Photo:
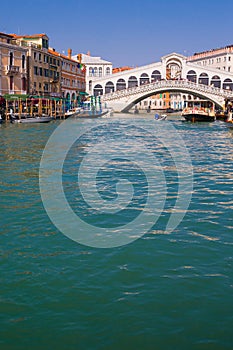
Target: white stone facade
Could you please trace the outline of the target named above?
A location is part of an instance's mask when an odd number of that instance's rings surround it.
[[[112,75],[112,63],[108,61],[104,60],[100,57],[92,56],[89,54],[85,54],[81,53],[83,54],[77,54],[73,56],[72,55],[72,59],[79,61],[81,61],[81,64],[84,64],[86,68],[86,90],[89,94],[91,92],[93,80],[98,79]]]
[[[188,57],[187,61],[189,62],[196,63],[201,66],[204,67],[210,67],[218,69],[222,71],[229,72],[233,73],[233,45],[232,45],[221,48],[209,50],[204,52],[196,53],[192,56]]]

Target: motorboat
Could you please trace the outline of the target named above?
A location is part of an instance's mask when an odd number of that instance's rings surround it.
[[[155,116],[155,120],[159,121],[162,120],[166,120],[167,119],[167,115],[165,114],[160,115],[156,113]]]
[[[185,119],[186,121],[197,122],[212,122],[216,120],[215,108],[215,104],[211,101],[207,100],[187,100],[189,101],[185,101],[185,106],[181,114]]]
[[[78,113],[79,115],[82,109],[81,107],[75,107],[77,108],[73,108],[66,111],[68,112],[65,112],[64,117],[65,115],[65,119],[70,118],[68,117],[73,117],[78,116]]]
[[[49,116],[29,116],[31,115],[23,116],[17,116],[11,115],[10,118],[11,123],[47,123],[54,119],[53,117]]]

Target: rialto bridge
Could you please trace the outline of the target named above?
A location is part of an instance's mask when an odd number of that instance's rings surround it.
[[[159,93],[168,92],[177,92],[194,95],[203,98],[211,100],[219,107],[223,107],[225,99],[233,99],[233,74],[225,71],[220,71],[219,69],[201,66],[196,63],[187,62],[187,57],[179,54],[173,53],[172,54],[162,57],[160,62],[154,63],[144,66],[106,76],[99,78],[92,78],[89,81],[89,93],[96,96],[101,96],[102,103],[106,103],[110,107],[116,112],[126,112],[143,99]]]

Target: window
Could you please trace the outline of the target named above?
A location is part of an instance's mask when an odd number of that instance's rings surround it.
[[[22,55],[22,67],[24,70],[25,66],[25,55]]]
[[[10,90],[13,90],[13,76],[10,76]]]
[[[43,38],[42,39],[42,46],[43,48],[47,48],[48,50],[48,40]]]
[[[24,76],[22,79],[22,90],[24,90],[25,92],[26,88],[26,79]]]
[[[14,53],[10,52],[10,64],[9,62],[10,66],[13,65],[13,54]]]
[[[34,60],[36,60],[37,54],[36,56],[36,52],[34,52]]]
[[[106,69],[106,75],[110,75],[110,68],[108,66]]]
[[[36,66],[34,66],[34,74],[37,75],[38,75],[38,67]]]

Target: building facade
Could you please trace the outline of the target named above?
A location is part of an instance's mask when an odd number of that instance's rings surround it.
[[[45,34],[39,34],[23,36],[16,35],[14,34],[15,41],[18,46],[23,47],[27,49],[27,94],[32,95],[37,95],[45,97],[61,97],[61,58],[56,56],[53,52],[54,51],[49,49],[49,37]]]
[[[72,50],[68,48],[68,56],[61,54],[57,54],[62,58],[61,85],[62,97],[67,100],[67,105],[69,108],[74,106],[81,101],[82,97],[85,92],[86,85],[85,80],[85,76],[86,70],[85,66],[80,64],[77,60],[72,59]]]
[[[221,48],[219,48],[197,53],[187,58],[187,61],[194,63],[196,63],[204,67],[208,66],[214,68],[228,72],[232,72],[233,75],[233,45],[232,45]]]
[[[4,33],[0,33],[0,95],[11,94],[18,94],[16,95],[26,94],[27,90],[27,64],[26,60],[27,56],[27,50],[25,47],[21,47],[16,44],[13,35],[6,34]]]
[[[100,57],[91,56],[89,51],[87,55],[83,53],[74,55],[72,58],[81,64],[84,64],[86,68],[86,91],[89,92],[92,88],[93,78],[100,77],[106,77],[111,75],[112,73],[112,63],[108,61],[104,60]]]

